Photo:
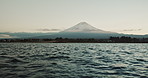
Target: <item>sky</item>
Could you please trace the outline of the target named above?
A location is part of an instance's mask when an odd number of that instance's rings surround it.
[[[99,29],[116,32],[120,33],[131,34],[148,34],[148,0],[0,0],[0,32],[45,32],[60,31],[71,27],[75,25],[80,22],[86,22],[95,27]]]

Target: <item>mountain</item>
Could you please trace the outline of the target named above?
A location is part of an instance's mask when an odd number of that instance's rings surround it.
[[[98,29],[92,26],[85,22],[81,22],[77,24],[76,25],[64,30],[65,31],[62,31],[58,33],[50,35],[43,36],[33,37],[36,38],[55,38],[59,37],[66,38],[96,38],[94,39],[102,38],[100,39],[104,38],[103,39],[105,38],[109,38],[111,36],[117,36],[118,34],[118,33],[107,31],[103,31],[105,30]]]
[[[35,37],[49,35],[54,34],[56,33],[40,33],[34,32],[36,33],[24,32],[14,32],[16,33],[10,32],[0,32],[0,39],[13,38],[28,38]]]
[[[83,38],[87,39],[85,38],[89,39],[87,38],[102,39],[106,39],[111,37],[111,36],[115,37],[119,37],[124,36],[136,38],[148,38],[148,35],[137,35],[121,34],[117,33],[108,31],[103,31],[105,30],[98,29],[92,26],[85,22],[81,22],[77,24],[76,25],[69,28],[65,30],[58,33],[48,34],[49,33],[43,34],[41,34],[37,33],[39,34],[26,35],[26,33],[22,36],[27,36],[25,37],[20,37],[22,38],[30,38],[45,39],[53,39],[58,37],[67,38],[78,38],[85,39]],[[19,36],[23,34],[18,34],[17,36]],[[9,33],[8,35],[10,35]],[[15,35],[16,37],[16,33]],[[12,36],[14,36],[13,34]]]
[[[99,29],[96,28],[92,26],[85,22],[81,22],[76,25],[61,32],[68,32],[66,33],[73,32],[78,32],[81,33],[79,32],[84,33],[113,33],[115,32],[106,31]]]

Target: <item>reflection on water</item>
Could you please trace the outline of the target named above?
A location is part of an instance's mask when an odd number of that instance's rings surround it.
[[[95,44],[89,43],[40,43],[0,43],[0,74],[1,78],[55,78],[59,77],[66,78],[72,78],[70,77],[77,78],[120,78],[124,77],[133,78],[139,78],[139,77],[143,78],[147,78],[148,76],[148,44],[126,44],[128,43],[123,44],[119,43],[120,44],[114,43],[99,43]]]

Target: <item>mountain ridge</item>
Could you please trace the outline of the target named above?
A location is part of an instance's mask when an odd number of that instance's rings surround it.
[[[102,30],[95,27],[94,27],[86,22],[81,22],[77,24],[76,25],[69,28],[63,31],[60,32],[76,32],[89,33],[114,33],[116,32],[106,31]]]
[[[64,38],[68,38],[73,39],[73,38],[77,39],[75,38],[79,39],[77,38],[82,39],[87,39],[91,38],[98,39],[107,39],[111,37],[111,36],[114,37],[119,37],[123,36],[135,38],[148,38],[148,35],[139,35],[123,34],[118,33],[107,31],[103,31],[105,30],[98,29],[92,26],[85,22],[81,22],[63,31],[56,33],[43,33],[45,34],[41,33],[2,33],[0,34],[4,34],[12,36],[16,38],[23,38],[38,39],[54,39],[60,37]]]
[[[83,39],[87,39],[91,38],[98,39],[107,39],[111,37],[111,36],[115,37],[128,36],[126,37],[141,38],[148,37],[147,35],[136,35],[124,34],[120,34],[115,32],[105,31],[94,27],[85,22],[81,22],[69,28],[55,34],[43,36],[37,37],[34,38],[50,38],[52,39],[60,37],[64,38],[77,39],[75,38]]]

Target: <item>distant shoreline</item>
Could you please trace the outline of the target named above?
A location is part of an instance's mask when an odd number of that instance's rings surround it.
[[[92,38],[86,39],[82,39],[76,38],[78,39],[63,38],[61,37],[53,39],[0,39],[0,43],[148,43],[148,38],[134,38],[122,36],[123,37],[111,37],[108,39],[96,39]]]

